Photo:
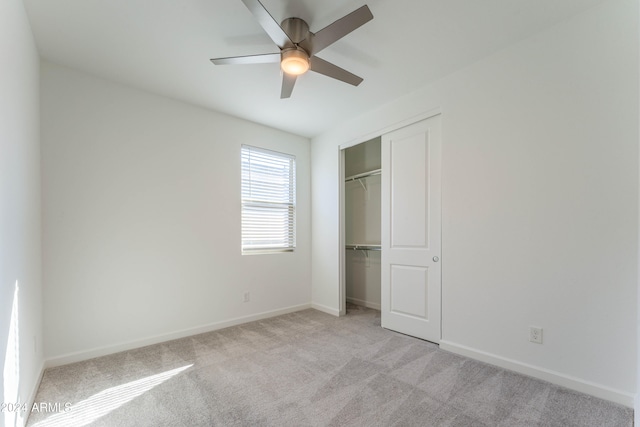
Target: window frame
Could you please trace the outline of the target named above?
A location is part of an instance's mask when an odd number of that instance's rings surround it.
[[[243,255],[295,252],[296,247],[296,218],[297,210],[296,201],[297,197],[296,184],[296,155],[290,154],[245,144],[242,144],[240,157],[241,167],[241,251]]]

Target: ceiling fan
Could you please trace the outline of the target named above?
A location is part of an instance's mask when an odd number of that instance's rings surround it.
[[[319,58],[316,54],[374,18],[370,10],[366,4],[315,33],[311,32],[307,23],[302,18],[292,17],[284,19],[280,26],[265,8],[259,0],[242,0],[268,35],[280,49],[280,53],[264,54],[210,59],[215,65],[273,63],[280,62],[283,73],[283,78],[281,92],[281,99],[290,97],[298,75],[303,74],[310,70],[355,86],[359,85],[363,79],[329,62]]]

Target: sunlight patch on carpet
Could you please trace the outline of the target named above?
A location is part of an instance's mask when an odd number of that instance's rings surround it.
[[[36,423],[32,427],[78,427],[87,425],[106,415],[112,411],[120,407],[182,372],[194,365],[190,364],[188,365],[130,382],[104,390],[84,400],[74,404],[70,407],[68,412],[63,412],[53,415],[46,419]]]

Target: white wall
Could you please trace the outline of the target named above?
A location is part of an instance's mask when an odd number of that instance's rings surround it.
[[[157,96],[44,62],[41,68],[42,104],[43,215],[43,258],[46,355],[52,365],[226,325],[238,318],[248,320],[258,315],[308,307],[310,300],[310,151],[308,139]],[[240,145],[246,143],[297,155],[297,250],[293,253],[241,256],[240,239]],[[251,292],[251,302],[243,303],[243,292]]]
[[[374,251],[347,250],[345,258],[345,279],[346,301],[362,306],[380,310],[381,304],[381,251]]]
[[[0,384],[0,400],[7,403],[19,401],[26,402],[33,398],[42,368],[41,243],[40,198],[39,98],[39,59],[22,1],[18,0],[0,1],[0,54],[3,66],[0,75],[0,364],[3,380]],[[27,415],[22,413],[15,419],[14,414],[3,411],[0,415],[0,425],[13,426]],[[18,302],[14,308],[14,300],[16,285]]]
[[[312,276],[314,304],[333,310],[338,307],[338,258],[333,255],[338,247],[338,146],[354,139],[370,137],[378,130],[439,107],[443,122],[443,348],[463,353],[632,406],[636,385],[638,234],[638,8],[637,0],[612,0],[496,54],[419,91],[362,116],[312,140],[313,247]],[[544,345],[528,343],[530,324],[544,328]]]
[[[364,244],[381,245],[381,179],[380,175],[373,175],[360,180],[345,182],[345,238],[347,244]]]
[[[636,368],[636,391],[634,409],[634,425],[640,425],[640,261],[638,267],[638,275],[637,308],[637,351],[636,357],[637,359]],[[636,37],[640,40],[640,24],[636,30]],[[639,53],[637,58],[639,63],[638,67],[640,68],[640,43],[638,46]],[[637,12],[638,16],[638,20],[640,23],[640,8],[639,6]],[[639,112],[638,125],[640,129],[640,110]],[[637,94],[640,100],[640,90]],[[640,243],[640,226],[639,229],[639,241]],[[638,78],[640,81],[640,74],[638,74]],[[640,0],[636,1],[640,4]],[[640,214],[638,219],[640,222]],[[640,191],[640,184],[639,189]]]

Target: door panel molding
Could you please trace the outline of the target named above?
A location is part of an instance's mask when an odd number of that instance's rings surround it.
[[[423,267],[409,266],[397,264],[391,264],[390,267],[391,276],[390,281],[390,311],[393,313],[421,319],[428,320],[428,267]]]

